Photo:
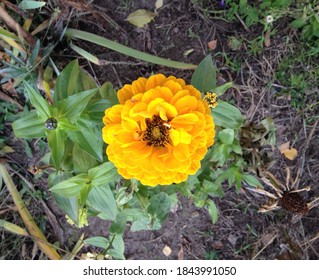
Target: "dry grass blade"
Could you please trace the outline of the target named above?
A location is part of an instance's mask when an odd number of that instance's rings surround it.
[[[27,41],[31,48],[33,48],[35,45],[35,40],[30,33],[23,29],[8,13],[1,5],[0,8],[0,16],[5,22],[8,26],[14,30],[19,34],[21,34],[23,38]]]
[[[0,172],[7,187],[11,195],[14,202],[17,206],[22,219],[27,227],[29,234],[33,237],[35,241],[41,249],[49,258],[53,260],[58,260],[62,258],[57,252],[53,246],[49,243],[37,225],[34,221],[30,213],[26,207],[9,174],[4,164],[0,164]]]

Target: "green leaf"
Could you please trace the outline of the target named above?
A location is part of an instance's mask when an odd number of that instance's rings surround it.
[[[54,102],[56,102],[70,96],[76,92],[77,92],[78,82],[78,78],[80,70],[79,63],[78,65],[78,60],[74,60],[68,64],[60,74],[57,79],[54,92]]]
[[[58,194],[62,196],[70,198],[73,197],[77,197],[80,193],[82,186],[89,182],[90,184],[87,174],[80,174],[78,175],[70,178],[57,184],[50,189],[51,192]]]
[[[30,56],[29,58],[29,62],[31,65],[35,65],[36,64],[36,60],[38,56],[41,44],[40,45],[40,40],[38,39],[37,38],[36,42],[35,46],[34,46]]]
[[[150,225],[151,221],[149,217],[145,214],[145,216],[140,218],[140,219],[133,222],[131,227],[130,230],[131,231],[133,232],[143,230],[150,230],[151,226]]]
[[[45,1],[35,1],[23,0],[18,6],[20,9],[25,10],[31,9],[35,9],[43,7],[46,3]]]
[[[272,118],[270,117],[268,117],[261,121],[261,123],[265,128],[268,135],[267,134],[267,139],[262,139],[261,144],[261,145],[265,145],[269,144],[274,146],[275,144],[276,146],[276,127]]]
[[[127,218],[124,212],[121,212],[117,214],[116,219],[117,220],[113,221],[109,229],[110,234],[115,235],[120,235],[124,234],[126,227]]]
[[[102,150],[103,144],[101,136],[101,131],[95,126],[88,127],[87,125],[82,122],[78,121],[77,125],[82,130],[78,131],[68,131],[68,135],[74,143],[77,143],[81,149],[82,149],[88,153],[93,157],[102,163],[103,159]]]
[[[216,89],[216,72],[215,67],[213,63],[211,55],[209,53],[202,61],[198,66],[192,75],[191,84],[200,91],[204,93],[207,92],[212,91],[215,87]]]
[[[230,153],[232,149],[233,148],[229,145],[222,143],[221,144],[217,144],[213,146],[213,151],[212,158],[210,158],[214,161],[218,162],[219,167],[220,166],[224,165],[224,164],[227,160]]]
[[[207,194],[208,194],[215,197],[222,197],[224,196],[224,192],[222,188],[221,184],[217,184],[207,180],[205,180],[202,182],[202,186]]]
[[[24,85],[25,87],[31,102],[34,107],[35,107],[36,111],[36,112],[41,120],[45,121],[52,116],[53,110],[52,108],[46,100],[42,97],[40,93],[35,90],[31,85],[26,82],[24,82]]]
[[[144,26],[145,25],[153,20],[155,16],[155,13],[144,9],[139,9],[130,14],[129,15],[126,20],[132,24],[133,25],[137,27],[143,28]]]
[[[229,88],[233,87],[233,83],[231,82],[227,82],[229,83],[226,83],[220,86],[213,89],[212,88],[212,92],[216,93],[218,97],[219,96],[220,96],[224,94]]]
[[[305,19],[301,18],[298,18],[293,21],[291,23],[292,28],[298,29],[299,28],[304,27],[302,26],[306,25],[307,21],[306,23]]]
[[[89,176],[92,180],[92,185],[97,187],[100,186],[108,184],[119,179],[119,176],[115,167],[113,163],[109,162],[106,162],[102,164],[89,170],[88,173]]]
[[[25,116],[17,120],[12,123],[12,127],[16,137],[21,138],[31,139],[34,138],[44,137],[46,136],[44,122],[40,120],[36,112],[32,111]]]
[[[112,102],[116,102],[111,104],[114,105],[117,103],[118,103],[117,94],[117,93],[113,86],[110,82],[107,82],[103,84],[99,89],[100,94],[103,99],[106,99],[111,101]]]
[[[113,102],[109,100],[100,100],[96,102],[96,103],[88,105],[86,109],[86,111],[92,121],[101,122],[104,116],[104,113],[106,109],[118,103],[118,101],[114,102]]]
[[[96,88],[96,85],[93,79],[87,74],[85,74],[79,65],[78,60],[74,60],[68,64],[60,74],[58,77],[55,87],[54,97],[53,98],[55,102],[62,100],[67,97],[77,93]]]
[[[213,225],[214,224],[217,222],[218,218],[218,210],[215,203],[212,200],[208,200],[207,202],[208,206],[208,211],[211,217]]]
[[[82,113],[87,105],[89,101],[97,91],[97,89],[92,89],[90,90],[89,90],[74,94],[71,96],[69,96],[60,101],[56,102],[56,107],[57,107],[59,111],[59,116],[67,118],[70,122],[74,122]]]
[[[110,243],[108,239],[104,237],[101,237],[97,236],[99,237],[94,237],[88,238],[83,241],[84,244],[95,246],[103,249],[107,249],[109,247]]]
[[[66,131],[79,131],[80,129],[79,127],[71,123],[70,122],[68,119],[64,118],[59,118],[58,123],[59,130],[60,129]]]
[[[67,138],[66,134],[63,130],[59,129],[55,129],[55,130],[46,130],[48,142],[54,163],[56,171],[58,171],[59,170],[64,156],[65,146]]]
[[[112,245],[113,249],[108,250],[107,253],[108,254],[117,259],[125,259],[124,254],[125,247],[124,243],[123,236],[118,234],[119,235],[116,235],[112,243]]]
[[[106,219],[111,220],[115,220],[117,213],[117,208],[114,196],[112,191],[111,190],[110,186],[106,185],[107,186],[95,187],[94,185],[90,192],[87,199],[87,204],[94,209],[99,212],[103,213],[103,218]]]
[[[97,98],[92,98],[89,103],[86,109],[86,113],[89,115],[90,119],[94,121],[101,122],[102,119],[104,115],[105,110],[110,107],[119,103],[117,98],[117,94],[115,89],[114,89],[112,84],[109,82],[105,82],[99,89],[99,95],[101,95]]]
[[[94,167],[98,164],[96,160],[90,155],[86,152],[80,148],[79,148],[77,144],[74,144],[73,146],[73,150],[72,154],[73,156],[72,158],[74,171],[78,174],[87,172],[88,170]]]
[[[218,138],[225,144],[230,145],[234,142],[235,133],[233,129],[226,128],[226,129],[221,130],[218,134]]]
[[[243,174],[242,176],[242,180],[244,180],[249,186],[256,187],[256,186],[263,187],[259,180],[254,176],[250,174]]]
[[[75,38],[85,40],[101,46],[118,52],[132,57],[152,63],[166,66],[179,69],[192,69],[196,68],[196,65],[184,63],[167,59],[162,58],[140,51],[134,49],[123,45],[113,41],[91,33],[74,29],[68,28],[65,33],[66,36],[70,38]]]
[[[147,209],[148,213],[161,222],[165,221],[169,213],[171,205],[169,197],[166,193],[162,192],[154,196],[149,200],[149,205]]]
[[[235,129],[237,129],[241,127],[244,121],[244,119],[242,115],[238,109],[232,105],[224,101],[218,101],[218,103],[217,107],[212,110],[212,115],[214,119],[215,125],[226,128]]]
[[[56,193],[53,193],[53,194],[55,201],[58,205],[68,216],[77,226],[79,223],[79,209],[78,198],[76,197],[70,197],[70,198],[62,196]]]

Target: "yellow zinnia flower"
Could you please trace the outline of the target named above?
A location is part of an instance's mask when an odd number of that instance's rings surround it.
[[[205,155],[209,146],[214,145],[215,127],[207,102],[201,98],[201,93],[191,85],[186,85],[184,80],[171,76],[167,77],[162,74],[158,74],[147,78],[139,78],[131,84],[127,84],[117,92],[120,104],[106,109],[103,121],[105,125],[102,131],[104,142],[108,144],[106,151],[109,159],[117,168],[119,173],[126,179],[135,178],[143,184],[148,186],[165,185],[186,181],[189,175],[195,174],[200,167],[200,161]]]

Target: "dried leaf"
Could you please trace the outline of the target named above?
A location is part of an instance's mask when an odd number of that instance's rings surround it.
[[[39,250],[38,245],[37,247],[37,243],[34,243],[34,245],[32,249],[32,254],[31,258],[32,260],[35,259],[36,256]]]
[[[163,5],[163,0],[157,0],[155,4],[155,8],[156,10],[160,9]]]
[[[215,50],[217,46],[217,40],[212,40],[208,42],[208,48],[211,50]]]
[[[7,146],[4,146],[0,152],[1,153],[2,151],[3,154],[12,153],[14,152],[14,149],[12,147],[5,145]]]
[[[270,243],[271,242],[273,241],[274,237],[276,234],[270,233],[266,233],[262,235],[259,241],[260,241],[263,247],[268,246]]]
[[[267,48],[268,47],[271,45],[270,34],[270,30],[268,30],[265,32],[264,39],[264,44]]]
[[[287,142],[282,144],[278,147],[278,148],[281,153],[284,153],[282,152],[286,150],[289,149],[290,145],[290,141]]]
[[[172,252],[171,248],[169,246],[165,245],[165,247],[163,249],[163,253],[167,258]]]
[[[223,249],[224,245],[221,241],[214,241],[212,246],[214,250],[219,250]]]
[[[138,27],[143,28],[144,26],[145,25],[153,20],[155,16],[155,13],[149,11],[144,9],[139,9],[129,15],[126,20],[130,22],[133,25]]]
[[[184,246],[180,245],[180,249],[178,253],[178,260],[184,260],[184,254],[183,247]]]
[[[298,153],[297,149],[293,148],[290,148],[290,142],[287,142],[279,146],[279,149],[282,154],[288,159],[292,161],[293,160],[297,157]]]

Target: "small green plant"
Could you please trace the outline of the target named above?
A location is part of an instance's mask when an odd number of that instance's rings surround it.
[[[255,186],[260,184],[248,171],[247,165],[242,158],[243,154],[239,139],[239,132],[244,123],[244,119],[238,109],[224,101],[218,101],[218,106],[211,111],[216,127],[216,135],[215,143],[201,162],[201,166],[195,175],[190,176],[187,181],[165,186],[149,187],[134,179],[124,180],[119,176],[116,169],[103,153],[101,134],[101,121],[105,108],[116,106],[115,91],[108,82],[98,89],[93,80],[80,69],[77,59],[68,65],[59,75],[55,85],[51,104],[29,83],[24,83],[26,91],[35,110],[14,122],[13,127],[16,137],[29,138],[46,137],[50,150],[50,160],[46,163],[54,167],[55,172],[50,173],[49,180],[50,189],[58,204],[65,212],[70,222],[80,227],[88,224],[88,217],[95,216],[112,222],[108,237],[94,237],[84,240],[84,243],[103,248],[103,254],[119,259],[124,258],[124,248],[122,236],[126,228],[126,222],[131,222],[131,231],[158,229],[167,218],[171,208],[178,202],[177,192],[192,199],[198,207],[206,207],[214,223],[218,220],[218,208],[214,201],[214,197],[222,197],[224,193],[222,183],[227,180],[230,186],[235,184],[237,191],[241,188],[242,181],[249,185]],[[192,78],[192,84],[202,93],[204,98],[208,98],[208,91],[220,96],[233,84],[229,83],[216,87],[216,75],[211,56],[207,56],[196,69]],[[208,99],[212,107],[216,105],[212,99]]]

